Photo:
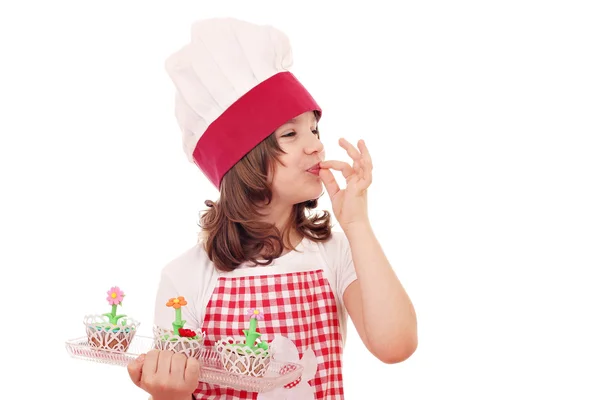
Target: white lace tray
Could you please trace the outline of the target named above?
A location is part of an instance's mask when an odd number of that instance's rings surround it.
[[[283,363],[271,360],[264,376],[260,377],[230,373],[224,369],[220,354],[213,347],[203,347],[200,353],[199,359],[201,363],[199,381],[211,384],[230,387],[234,389],[258,393],[265,392],[288,385],[298,380],[301,376],[303,369],[301,365],[293,363]],[[121,366],[126,366],[140,355],[153,349],[153,338],[141,336],[136,335],[129,346],[126,352],[100,349],[89,345],[87,336],[69,340],[65,343],[67,351],[73,358],[102,363]]]

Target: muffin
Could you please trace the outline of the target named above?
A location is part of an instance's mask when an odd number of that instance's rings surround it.
[[[120,288],[115,286],[108,291],[106,299],[111,307],[111,312],[102,314],[86,315],[83,322],[86,329],[88,343],[91,347],[122,352],[127,351],[136,333],[140,323],[134,319],[124,314],[117,315],[117,307],[122,306],[122,302],[125,295]]]
[[[270,361],[269,347],[266,342],[258,341],[262,334],[257,331],[257,321],[265,318],[259,310],[248,309],[246,314],[249,318],[249,329],[243,330],[245,340],[236,342],[234,338],[228,337],[219,341],[216,345],[216,350],[220,354],[223,367],[230,373],[260,377],[264,375],[269,365]]]
[[[154,348],[162,350],[169,350],[175,352],[184,354],[189,357],[199,358],[201,351],[204,338],[204,334],[199,330],[184,328],[186,321],[181,319],[181,307],[187,305],[187,302],[183,296],[169,299],[165,306],[175,308],[175,319],[172,324],[172,330],[155,325],[153,328],[154,338]]]

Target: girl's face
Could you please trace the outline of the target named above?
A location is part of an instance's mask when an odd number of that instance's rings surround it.
[[[318,198],[322,192],[322,182],[319,176],[319,162],[324,160],[324,148],[319,138],[316,115],[310,110],[294,118],[275,130],[275,137],[279,146],[285,153],[279,156],[280,163],[275,162],[275,169],[272,179],[271,186],[273,194],[273,201],[291,205]]]

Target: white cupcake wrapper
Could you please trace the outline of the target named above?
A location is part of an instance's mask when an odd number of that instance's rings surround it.
[[[103,315],[86,315],[83,322],[85,326],[88,339],[88,344],[93,347],[121,352],[126,352],[136,333],[140,323],[133,318],[127,317],[120,318],[117,325],[110,323],[108,317]]]
[[[215,346],[217,351],[220,355],[223,366],[230,373],[246,375],[257,377],[263,376],[269,367],[270,359],[269,352],[263,349],[253,350],[247,346],[242,342],[237,342],[232,337],[228,337],[218,342]]]
[[[194,339],[186,337],[182,337],[174,334],[173,330],[165,329],[155,325],[153,328],[154,344],[154,348],[162,350],[169,350],[178,353],[182,353],[189,357],[199,358],[201,352],[204,339],[204,333],[199,330],[193,330],[198,337],[198,339]]]

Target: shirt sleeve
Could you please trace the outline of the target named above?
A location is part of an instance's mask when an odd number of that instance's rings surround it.
[[[353,261],[349,242],[346,236],[343,232],[336,231],[332,231],[332,238],[323,244],[325,249],[325,256],[330,269],[332,270],[333,276],[332,288],[335,292],[337,298],[341,305],[345,307],[343,300],[344,293],[348,286],[357,279],[357,277]]]
[[[337,236],[338,253],[339,255],[337,272],[338,276],[337,280],[338,284],[337,291],[343,305],[343,295],[348,286],[357,279],[357,277],[353,261],[349,242],[345,234],[340,232]]]

